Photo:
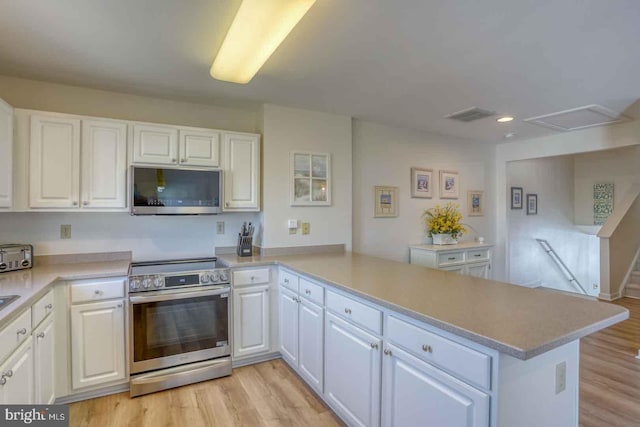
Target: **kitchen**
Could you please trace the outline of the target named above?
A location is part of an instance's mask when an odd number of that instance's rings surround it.
[[[107,303],[113,323],[119,304],[129,305],[129,261],[173,260],[216,256],[230,265],[231,296],[230,347],[232,359],[243,365],[283,354],[278,319],[283,307],[298,311],[311,297],[299,283],[310,283],[323,289],[323,301],[312,306],[339,318],[333,324],[344,326],[344,307],[336,314],[329,299],[349,297],[367,312],[388,319],[392,311],[407,304],[384,292],[378,297],[375,289],[363,290],[343,276],[331,271],[332,262],[343,268],[346,255],[316,254],[308,256],[323,260],[324,269],[286,258],[288,253],[350,250],[406,261],[407,245],[423,239],[418,215],[404,219],[415,224],[401,229],[398,236],[386,236],[387,229],[399,228],[399,218],[373,219],[370,186],[392,180],[394,171],[380,167],[373,169],[357,159],[383,152],[386,140],[397,140],[406,147],[424,136],[419,133],[360,120],[351,120],[351,116],[268,104],[255,108],[213,105],[122,91],[94,89],[91,84],[45,81],[0,75],[0,97],[14,107],[12,209],[0,217],[1,242],[33,242],[36,263],[30,277],[18,286],[21,290],[36,283],[53,290],[53,304],[56,323],[56,360],[68,361],[70,368],[56,371],[55,402],[63,403],[65,398],[85,398],[128,389],[130,369],[128,338],[121,340],[109,374],[88,386],[73,386],[74,347],[72,329],[74,307]],[[182,133],[199,132],[194,140],[218,144],[218,167],[208,167],[223,170],[223,186],[237,182],[224,179],[237,171],[244,174],[239,187],[225,188],[224,197],[236,194],[239,198],[223,200],[222,213],[216,216],[130,216],[129,183],[106,187],[119,205],[93,208],[94,202],[105,201],[103,193],[93,198],[82,193],[88,188],[86,148],[78,151],[82,158],[42,156],[47,165],[60,163],[69,173],[63,196],[48,188],[49,179],[34,180],[33,115],[66,123],[74,143],[85,146],[85,123],[106,122],[113,124],[114,146],[125,149],[108,151],[120,168],[110,168],[102,152],[96,176],[112,173],[127,177],[144,138],[145,125],[164,129],[164,141],[180,154]],[[332,197],[330,206],[290,207],[290,152],[331,152]],[[492,149],[465,141],[430,136],[421,153],[443,168],[453,165],[466,173],[465,179],[485,189],[488,196],[492,186]],[[461,333],[462,324],[452,332],[402,311],[397,316],[406,324],[435,335],[491,358],[489,371],[498,376],[500,352],[509,350],[490,347],[497,337],[478,343],[475,335]],[[233,257],[238,231],[244,222],[256,224],[255,244],[263,248],[268,259],[246,267]],[[495,377],[487,384],[468,374],[455,374],[467,379],[462,385],[482,392],[475,409],[489,403],[487,422],[497,423],[498,401],[502,398]],[[253,342],[243,345],[234,328],[241,302],[246,303],[250,313],[261,313],[260,319],[249,316],[253,332],[243,337]],[[471,218],[471,225],[492,241],[496,226],[491,216],[498,208],[489,203],[485,217]],[[0,316],[17,318],[12,305],[21,311],[47,294],[42,289],[0,310]],[[380,330],[365,323],[364,332],[380,340],[387,327],[380,321]],[[359,267],[395,282],[366,261]],[[74,261],[81,260],[80,271],[71,271],[68,254],[76,254]],[[71,239],[60,239],[60,225],[70,225]],[[294,275],[298,288],[284,286],[285,273]],[[347,424],[358,424],[352,419],[328,402]],[[254,142],[234,142],[233,135],[250,135]],[[435,307],[413,307],[410,312],[432,313]],[[436,280],[426,280],[436,293],[435,282],[454,280],[438,275]],[[128,317],[124,315],[122,328],[114,322],[112,327],[126,332]],[[290,234],[288,220],[297,219],[295,234]],[[369,423],[357,412],[359,423],[376,425],[374,414]],[[80,292],[74,298],[74,289],[93,289],[93,295]],[[246,157],[236,165],[233,149]],[[310,234],[302,234],[302,223],[310,223]],[[102,280],[112,284],[106,289],[95,289]],[[96,344],[92,334],[85,334],[89,347]],[[39,327],[49,320],[39,322],[32,317],[30,326]],[[251,274],[241,274],[249,269],[260,283],[251,284]],[[387,348],[380,344],[377,350],[381,360]],[[622,311],[604,318],[621,320]],[[374,149],[369,145],[377,135],[381,139]],[[112,294],[113,282],[120,280],[118,291]],[[415,207],[400,205],[401,214]],[[227,201],[236,212],[224,212]],[[285,356],[285,360],[295,367],[295,358]],[[289,295],[287,307],[281,301],[282,295]],[[469,281],[453,285],[468,289]],[[411,270],[410,276],[420,267],[402,265]],[[394,271],[395,264],[378,263]],[[446,372],[453,372],[438,362],[434,363]],[[94,257],[105,252],[110,260]],[[412,160],[403,159],[404,167],[411,166]],[[107,263],[102,267],[91,266],[92,262]],[[91,302],[97,290],[102,297]],[[69,203],[64,207],[44,203]],[[78,376],[80,383],[92,375]],[[53,169],[44,167],[39,172],[48,173]],[[345,321],[351,327],[360,321]],[[168,155],[167,161],[182,159]],[[34,193],[46,196],[34,200]],[[568,372],[577,368],[569,363]]]

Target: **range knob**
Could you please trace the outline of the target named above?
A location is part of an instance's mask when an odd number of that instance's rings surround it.
[[[214,271],[212,275],[212,281],[214,282],[218,282],[220,279],[220,273],[218,271]]]
[[[200,280],[202,284],[208,283],[210,280],[211,279],[209,275],[205,273],[204,272],[201,276]]]
[[[142,282],[142,287],[145,289],[149,289],[151,287],[152,283],[151,279],[149,278],[145,278]]]
[[[159,288],[163,287],[164,284],[162,278],[160,277],[158,277],[154,279],[153,282],[154,287]]]
[[[225,282],[229,280],[228,273],[226,270],[224,270],[220,272],[220,280]]]
[[[134,290],[136,290],[140,288],[140,280],[136,279],[133,279],[130,283],[130,288]]]

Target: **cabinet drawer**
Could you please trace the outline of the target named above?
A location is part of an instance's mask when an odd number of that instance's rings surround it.
[[[439,267],[451,264],[464,263],[464,254],[463,250],[458,252],[452,252],[442,253],[438,254],[437,262]]]
[[[443,368],[453,375],[473,385],[486,389],[491,389],[491,356],[487,355],[396,318],[388,315],[387,322],[387,333],[388,339],[404,348],[421,359]]]
[[[270,279],[269,268],[263,269],[257,269],[234,271],[233,274],[233,285],[238,286],[268,283]]]
[[[361,326],[379,335],[382,333],[382,324],[381,320],[382,314],[379,310],[361,303],[350,298],[327,290],[327,298],[326,305],[328,309],[343,317],[348,319]]]
[[[487,249],[478,249],[476,250],[471,250],[467,252],[467,262],[469,262],[484,261],[489,260],[489,250]]]
[[[36,303],[32,305],[32,327],[34,328],[51,313],[53,309],[54,295],[53,290],[50,290],[46,295],[41,298]]]
[[[71,287],[71,299],[72,303],[76,303],[90,301],[97,301],[124,297],[124,279],[119,279],[117,280],[112,280],[94,281],[86,283],[74,283]]]
[[[324,304],[324,288],[303,278],[300,278],[299,285],[299,290],[300,296],[305,298],[321,306],[325,305]]]
[[[0,331],[0,363],[6,359],[16,348],[30,336],[31,332],[31,310],[28,309],[16,319]]]
[[[298,292],[299,280],[298,276],[289,272],[284,270],[280,270],[280,285],[281,285],[297,293]]]

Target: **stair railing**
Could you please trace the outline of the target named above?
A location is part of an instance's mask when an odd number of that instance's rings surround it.
[[[543,249],[568,277],[567,279],[571,285],[579,289],[582,294],[587,295],[589,294],[587,292],[576,277],[559,256],[547,240],[541,239],[534,239],[540,244]]]

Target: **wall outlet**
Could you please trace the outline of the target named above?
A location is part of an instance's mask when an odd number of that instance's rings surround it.
[[[71,225],[69,224],[64,224],[60,226],[60,239],[71,239]]]
[[[302,233],[304,235],[306,235],[310,233],[310,223],[306,222],[301,223]]]
[[[217,221],[216,224],[216,233],[220,235],[225,233],[225,225],[224,221]]]
[[[558,394],[566,389],[566,362],[564,361],[557,364],[556,367],[556,382],[555,380],[556,388],[555,393]]]

